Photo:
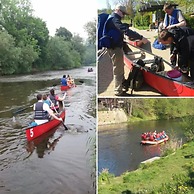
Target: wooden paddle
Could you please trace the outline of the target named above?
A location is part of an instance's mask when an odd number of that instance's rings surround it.
[[[30,105],[30,106],[22,108],[18,108],[17,110],[13,112],[13,116],[14,115],[18,114],[28,109],[33,107],[33,105]]]

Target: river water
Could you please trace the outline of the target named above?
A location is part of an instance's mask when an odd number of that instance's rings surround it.
[[[183,130],[181,128],[181,121],[173,120],[168,121],[150,121],[131,123],[130,125],[124,124],[101,126],[98,127],[98,169],[99,173],[104,169],[108,169],[108,171],[116,176],[118,176],[127,171],[131,171],[137,169],[140,163],[148,159],[156,156],[160,156],[163,144],[159,145],[140,145],[141,138],[141,134],[144,132],[157,130],[155,131],[159,132],[165,130],[170,138],[176,138],[179,140],[185,141],[184,140]]]
[[[40,73],[31,75],[7,77],[0,78],[0,89],[1,87],[0,100],[1,103],[0,110],[0,193],[19,194],[87,194],[91,194],[95,193],[95,152],[96,116],[96,73],[94,68],[94,72],[88,73],[86,67],[77,69],[65,71],[56,71]],[[25,127],[33,120],[33,112],[31,106],[36,100],[37,93],[49,93],[49,90],[54,87],[56,94],[63,96],[63,94],[60,90],[60,79],[64,73],[72,76],[75,80],[77,87],[68,90],[66,98],[64,102],[66,109],[66,117],[65,124],[69,130],[67,132],[62,125],[52,130],[47,134],[40,137],[31,142],[27,142],[25,135]],[[24,108],[26,110],[20,111]]]

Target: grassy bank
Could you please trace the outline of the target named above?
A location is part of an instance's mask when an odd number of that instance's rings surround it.
[[[102,172],[99,176],[98,186],[99,194],[131,194],[129,193],[136,194],[147,194],[145,193],[154,194],[180,194],[185,193],[189,194],[194,193],[194,152],[193,154],[194,146],[194,142],[190,142],[190,143],[183,145],[183,147],[179,149],[174,153],[153,162],[141,165],[139,169],[135,171],[131,172],[127,172],[118,177],[113,177],[115,176],[110,174],[106,171]]]

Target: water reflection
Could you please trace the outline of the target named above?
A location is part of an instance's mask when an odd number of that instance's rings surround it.
[[[55,128],[35,139],[27,142],[26,149],[29,154],[29,156],[27,158],[35,151],[36,151],[38,158],[43,158],[45,154],[49,154],[53,151],[54,151],[56,146],[58,142],[61,138],[63,135],[64,134],[60,134],[55,137],[55,133],[57,129],[58,128]]]

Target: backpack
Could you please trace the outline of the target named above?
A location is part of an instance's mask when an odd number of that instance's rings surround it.
[[[142,66],[140,67],[133,65],[135,66],[133,66],[131,71],[129,73],[127,80],[126,79],[125,84],[128,84],[128,87],[131,88],[131,94],[133,93],[133,89],[134,90],[140,89],[143,84],[144,80],[143,75],[143,71],[142,73],[141,67],[143,67],[145,66],[145,64],[140,58],[136,63],[140,66]]]
[[[112,29],[108,30],[106,28],[107,23],[113,19],[113,16],[110,15],[106,13],[102,13],[98,15],[98,27],[97,25],[98,31],[98,50],[101,49],[103,48],[101,47],[110,48],[114,48],[115,45],[119,42],[120,38],[120,32],[116,27]]]

